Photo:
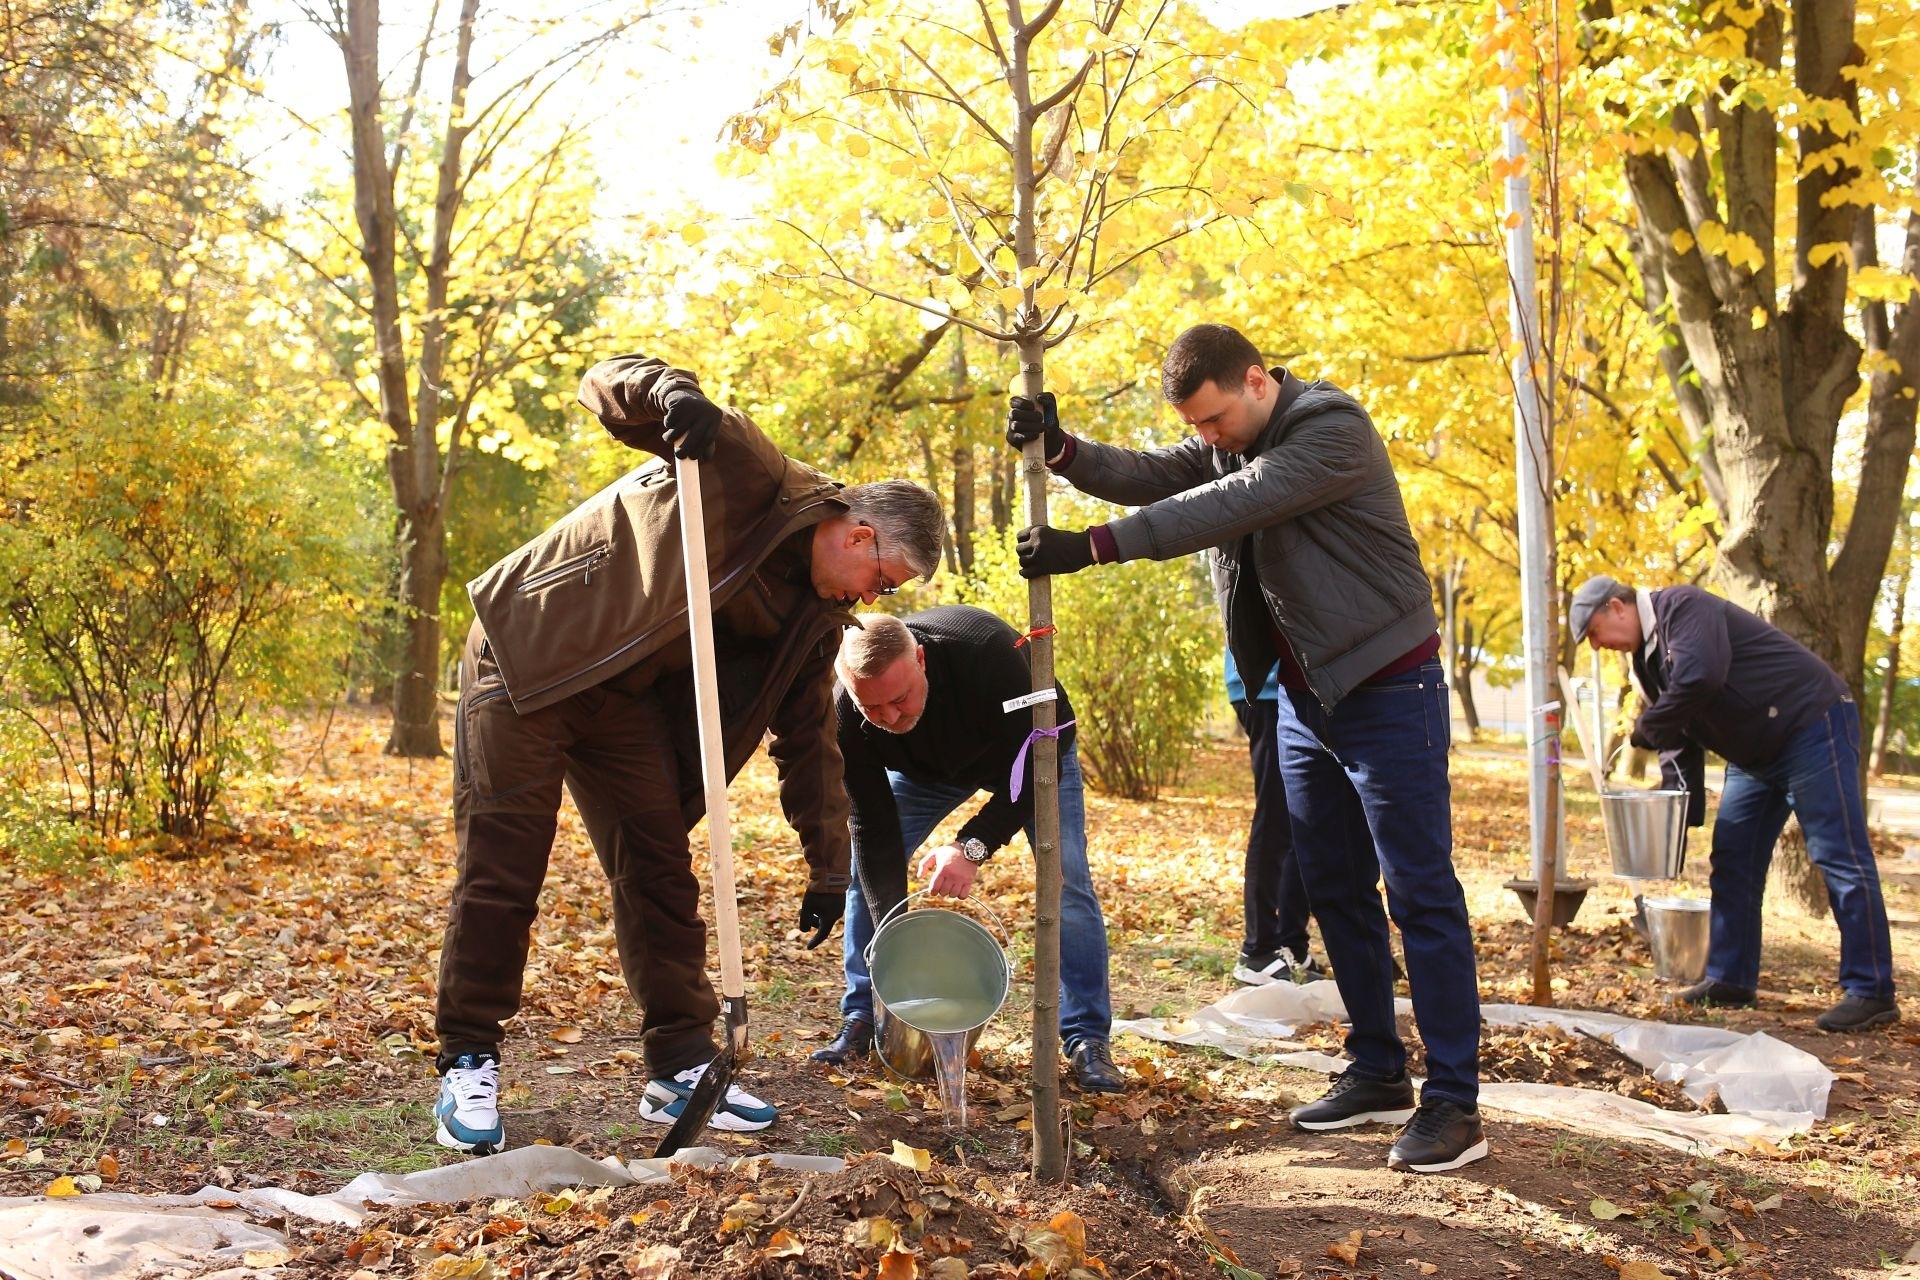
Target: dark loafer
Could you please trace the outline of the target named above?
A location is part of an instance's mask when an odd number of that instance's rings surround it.
[[[1120,1093],[1126,1091],[1125,1077],[1113,1060],[1109,1043],[1105,1040],[1087,1039],[1079,1042],[1070,1054],[1069,1069],[1074,1085],[1083,1092]]]
[[[835,1065],[844,1064],[850,1057],[864,1057],[871,1051],[874,1040],[874,1025],[864,1018],[848,1017],[843,1023],[835,1039],[825,1046],[812,1052],[810,1060]]]

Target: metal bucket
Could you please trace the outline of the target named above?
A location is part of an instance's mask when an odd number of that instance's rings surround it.
[[[1603,792],[1599,798],[1614,876],[1632,879],[1677,879],[1684,866],[1688,793],[1683,790],[1628,790]]]
[[[1004,1003],[1012,983],[1006,931],[991,909],[973,899],[965,900],[987,914],[1001,934],[998,939],[976,920],[953,910],[931,907],[906,910],[915,899],[926,896],[926,890],[908,896],[882,919],[865,953],[872,985],[876,1018],[876,1052],[884,1067],[897,1076],[923,1080],[934,1078],[934,1052],[927,1036],[965,1034],[969,1051],[985,1025]]]
[[[1649,941],[1658,978],[1689,984],[1699,981],[1704,974],[1710,941],[1710,898],[1651,897],[1640,900],[1645,913]]]

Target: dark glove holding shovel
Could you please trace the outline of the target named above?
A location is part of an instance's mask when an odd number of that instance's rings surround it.
[[[661,428],[663,436],[678,458],[705,461],[711,457],[723,415],[721,409],[696,390],[686,388],[672,393],[668,396]]]
[[[803,931],[811,929],[816,931],[803,944],[809,949],[817,948],[830,934],[835,923],[841,920],[844,914],[846,895],[844,891],[809,890],[804,893],[799,916],[799,928]]]

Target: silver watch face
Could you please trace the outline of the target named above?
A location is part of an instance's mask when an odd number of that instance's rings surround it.
[[[977,838],[970,838],[962,843],[962,855],[969,861],[976,864],[984,863],[989,855],[989,851],[983,842]]]

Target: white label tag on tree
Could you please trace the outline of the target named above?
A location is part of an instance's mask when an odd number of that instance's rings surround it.
[[[1057,700],[1058,690],[1050,688],[1023,695],[1003,702],[1003,711],[1009,713],[1044,702]]]

